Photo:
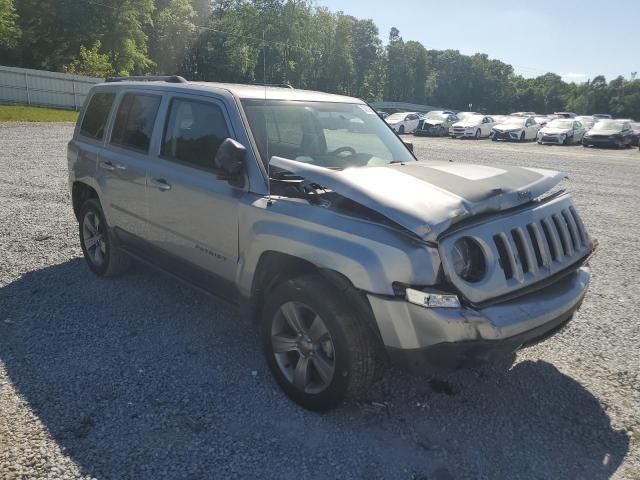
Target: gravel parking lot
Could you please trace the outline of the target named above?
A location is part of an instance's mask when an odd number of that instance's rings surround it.
[[[413,376],[393,371],[375,388],[367,402],[324,414],[308,413],[287,400],[265,369],[254,328],[232,305],[204,295],[142,266],[117,279],[101,280],[90,274],[82,259],[66,184],[66,144],[73,130],[68,124],[0,124],[0,479],[43,478],[156,479],[160,478],[397,479],[580,479],[640,479],[640,259],[637,236],[640,231],[640,154],[637,150],[617,151],[564,147],[411,137],[419,158],[560,169],[570,173],[570,186],[587,226],[601,244],[593,262],[593,280],[589,295],[576,319],[561,334],[500,364],[448,374]]]

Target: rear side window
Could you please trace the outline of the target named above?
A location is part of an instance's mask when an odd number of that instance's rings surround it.
[[[153,95],[128,93],[124,95],[120,104],[113,129],[111,142],[118,145],[140,151],[146,153],[148,151],[157,113],[161,102],[161,97]]]
[[[230,136],[225,118],[220,107],[211,103],[179,99],[174,99],[171,103],[170,110],[165,130],[162,146],[161,155],[166,158],[186,163],[199,168],[218,170],[214,158],[222,141]]]
[[[96,93],[92,96],[86,111],[81,125],[80,132],[84,136],[100,140],[103,138],[105,128],[107,121],[115,95],[113,92],[105,92],[103,93]]]

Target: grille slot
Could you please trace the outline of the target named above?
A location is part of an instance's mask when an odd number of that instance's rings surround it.
[[[500,265],[504,272],[506,279],[513,278],[512,260],[509,255],[509,252],[507,248],[507,242],[504,241],[503,235],[496,235],[493,237],[498,252]]]
[[[530,270],[532,262],[531,255],[528,249],[525,245],[524,237],[521,230],[518,228],[511,230],[511,235],[514,241],[516,248],[516,252],[518,256],[519,262],[522,267],[523,273],[528,273]]]
[[[538,230],[536,224],[528,224],[527,229],[533,248],[538,266],[538,267],[542,267],[544,264],[541,248],[541,238]]]

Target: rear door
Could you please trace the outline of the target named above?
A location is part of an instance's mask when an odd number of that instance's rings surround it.
[[[238,208],[241,197],[246,194],[247,189],[231,186],[226,180],[218,178],[219,169],[214,160],[215,155],[224,138],[235,138],[224,103],[214,97],[174,93],[168,99],[158,150],[150,163],[147,179],[152,242],[156,252],[161,255],[160,262],[182,276],[188,276],[190,280],[225,296],[229,291],[220,291],[221,286],[232,288],[238,257]]]
[[[98,162],[98,180],[103,190],[107,192],[110,213],[109,218],[112,228],[126,237],[131,236],[147,238],[149,232],[146,193],[146,172],[148,156],[158,112],[162,99],[161,94],[137,90],[132,91],[123,91],[120,95],[108,145],[104,150]]]

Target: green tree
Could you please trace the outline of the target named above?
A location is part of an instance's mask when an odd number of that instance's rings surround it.
[[[18,17],[13,0],[0,0],[0,48],[12,48],[16,46],[21,35],[21,31],[17,24]]]
[[[101,46],[101,42],[97,40],[92,47],[88,48],[84,46],[80,46],[80,50],[79,57],[69,64],[64,67],[65,72],[81,75],[103,78],[110,77],[113,73],[113,67],[109,60],[109,55],[105,53],[100,53]]]
[[[155,13],[154,26],[151,37],[150,56],[155,60],[157,74],[174,74],[177,70],[178,66],[182,64],[196,33],[195,22],[197,14],[189,0],[170,0],[167,6],[162,9],[158,8]]]

